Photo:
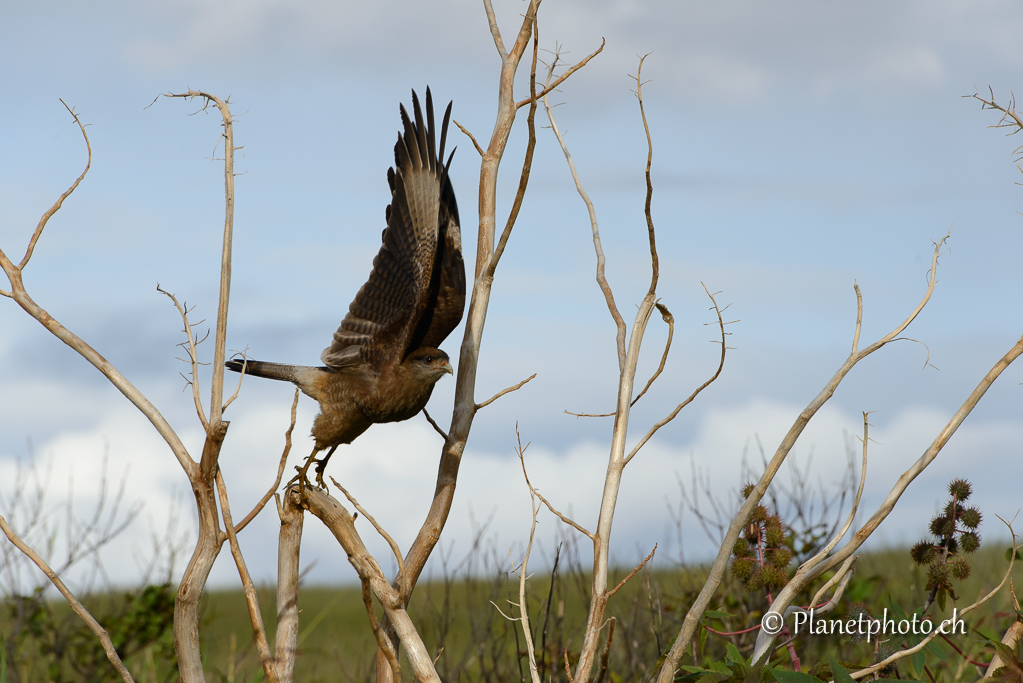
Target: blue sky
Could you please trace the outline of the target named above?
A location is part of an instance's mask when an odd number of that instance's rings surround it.
[[[1021,192],[1013,152],[1019,141],[989,127],[999,118],[963,96],[990,87],[1007,102],[1023,65],[1023,9],[1013,2],[546,2],[541,11],[541,46],[576,60],[607,39],[605,51],[561,89],[557,115],[600,219],[611,283],[627,316],[649,281],[642,211],[644,140],[629,76],[644,53],[645,99],[654,142],[654,211],[662,268],[660,295],[677,320],[674,350],[662,379],[634,411],[633,434],[639,435],[713,371],[716,350],[701,281],[730,306],[732,352],[721,378],[627,469],[613,547],[623,563],[672,538],[665,501],[678,502],[676,472],[687,478],[692,463],[709,473],[719,496],[737,485],[742,450],[758,435],[768,451],[848,354],[855,317],[854,279],[864,293],[864,340],[872,341],[899,323],[923,295],[933,242],[952,230],[932,302],[907,334],[928,346],[904,342],[882,350],[854,371],[794,452],[828,486],[846,461],[843,431],[856,435],[866,409],[875,427],[865,507],[871,511],[986,372],[1019,336]],[[481,4],[465,2],[165,2],[11,3],[0,9],[0,159],[0,247],[19,259],[38,217],[80,172],[85,156],[80,136],[58,98],[75,107],[87,124],[94,153],[92,172],[47,228],[24,279],[34,299],[101,351],[156,403],[198,453],[202,437],[180,377],[180,323],[157,283],[213,320],[222,210],[222,168],[209,161],[219,134],[217,117],[158,94],[198,87],[231,98],[237,119],[237,209],[229,347],[260,359],[315,364],[378,250],[399,103],[430,84],[437,101],[454,100],[454,118],[485,140],[493,124],[498,64]],[[613,404],[616,379],[613,328],[595,283],[587,217],[550,130],[540,130],[530,193],[497,276],[482,352],[479,399],[536,372],[534,383],[482,411],[474,425],[448,530],[455,557],[468,548],[472,516],[487,519],[502,554],[528,532],[528,498],[513,452],[515,422],[532,445],[527,462],[540,489],[592,526],[611,422],[576,420],[562,410],[604,411]],[[123,554],[165,521],[167,501],[177,496],[189,510],[187,480],[143,419],[92,369],[5,299],[0,313],[0,491],[8,494],[14,463],[30,455],[52,468],[51,502],[60,502],[72,471],[80,504],[108,443],[111,472],[127,472],[130,495],[146,502],[144,514],[114,552]],[[1015,513],[1020,497],[1004,474],[1019,469],[1021,370],[1010,368],[933,466],[911,488],[880,535],[885,542],[915,542],[952,476],[970,476],[988,520]],[[331,468],[406,548],[429,501],[440,443],[424,420],[373,429],[332,461]],[[292,394],[287,385],[251,380],[227,415],[233,422],[222,461],[236,508],[246,508],[272,482]],[[457,130],[453,171],[468,259],[473,260],[478,154]],[[275,563],[276,524],[270,510],[241,538],[257,578],[270,579]],[[327,536],[309,530],[313,581],[349,580],[354,576]],[[504,162],[498,220],[509,208],[525,135],[521,120]],[[705,558],[711,546],[690,518],[682,535],[687,558]],[[524,3],[497,1],[499,23],[510,41]],[[665,330],[653,323],[640,376],[655,368]],[[441,382],[429,408],[446,424],[454,382]],[[316,406],[303,397],[296,433],[306,435]],[[215,570],[214,581],[229,584],[234,570],[226,553]],[[549,549],[558,524],[542,517],[541,538]],[[115,579],[130,580],[135,568],[127,562]],[[444,345],[454,354],[462,328]],[[311,448],[303,435],[292,458]]]

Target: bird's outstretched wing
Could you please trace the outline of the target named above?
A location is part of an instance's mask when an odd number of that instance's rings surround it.
[[[400,109],[404,129],[395,146],[395,168],[389,169],[388,179],[392,192],[391,202],[386,211],[387,228],[383,231],[381,248],[373,262],[373,270],[351,304],[348,313],[333,336],[333,343],[320,355],[323,362],[332,369],[366,363],[378,371],[390,363],[401,363],[408,354],[422,346],[438,346],[462,319],[465,295],[465,277],[455,196],[449,180],[443,156],[451,105],[445,111],[439,149],[435,149],[435,130],[431,92],[427,89],[425,123],[418,98],[413,91],[414,123],[402,105]]]

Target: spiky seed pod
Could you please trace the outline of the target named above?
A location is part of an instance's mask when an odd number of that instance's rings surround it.
[[[782,529],[783,525],[782,521],[779,515],[775,514],[776,515],[772,515],[765,520],[765,527],[769,528],[773,528]]]
[[[875,664],[880,662],[895,654],[896,649],[887,643],[881,643],[875,652],[874,659]],[[895,675],[897,671],[897,665],[892,663],[877,672],[884,677],[890,677]]]
[[[949,537],[944,544],[944,547],[947,547],[949,555],[955,555],[958,551],[959,547],[959,543],[955,537]]]
[[[760,536],[760,526],[757,524],[748,524],[744,530],[743,538],[750,544],[754,544],[758,543]]]
[[[963,525],[970,529],[976,529],[980,524],[982,520],[982,513],[975,507],[969,507],[962,511],[961,521]]]
[[[741,493],[744,500],[748,498],[755,488],[755,484],[751,483],[748,483],[743,486]]]
[[[792,552],[785,546],[779,548],[775,548],[769,551],[767,556],[769,563],[780,569],[786,569],[792,560]]]
[[[950,500],[946,505],[943,511],[944,516],[949,517],[955,516],[958,519],[962,514],[962,506],[954,500]]]
[[[766,530],[766,534],[765,539],[768,546],[773,547],[778,547],[784,545],[785,541],[785,534],[781,527],[777,526],[769,526]]]
[[[735,577],[743,581],[747,581],[752,575],[756,567],[756,563],[754,559],[749,557],[739,557],[734,559],[731,565],[731,571]]]
[[[733,548],[733,554],[738,558],[746,557],[750,556],[749,542],[743,538],[738,538]]]
[[[938,588],[950,588],[951,586],[948,576],[949,574],[949,566],[935,562],[930,565],[928,572],[928,580],[927,589]]]
[[[783,586],[787,583],[788,578],[786,573],[775,566],[771,564],[767,564],[759,570],[760,580],[763,587],[769,590]]]
[[[858,622],[862,619],[865,622],[872,620],[865,602],[852,602],[848,608],[846,618],[854,622]],[[867,637],[865,632],[861,633],[859,629],[853,631],[852,639],[855,643],[863,640]]]
[[[744,587],[749,592],[755,592],[763,587],[762,576],[762,571],[756,571],[745,583]]]
[[[979,547],[981,542],[980,537],[976,532],[970,531],[962,534],[960,538],[960,542],[963,553],[974,553]]]
[[[927,564],[933,558],[934,552],[933,545],[927,541],[921,541],[914,545],[910,552],[912,560],[918,564]]]
[[[949,494],[954,497],[959,501],[964,501],[968,499],[972,492],[972,486],[966,479],[954,479],[949,485]]]
[[[954,577],[959,580],[964,580],[969,576],[971,569],[969,562],[962,558],[958,558],[951,563],[951,572]]]
[[[951,536],[955,530],[954,520],[947,516],[943,515],[937,515],[930,521],[930,533],[936,537],[941,538]]]
[[[765,522],[770,515],[766,507],[762,505],[757,505],[752,513],[750,521],[754,524],[760,524]]]

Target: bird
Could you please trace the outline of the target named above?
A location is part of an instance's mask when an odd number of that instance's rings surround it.
[[[400,103],[401,128],[394,149],[395,165],[386,172],[392,198],[385,211],[386,228],[369,277],[355,297],[329,345],[320,356],[324,366],[312,367],[234,358],[225,364],[230,371],[294,383],[321,406],[310,431],[316,445],[294,480],[307,485],[307,469],[316,462],[316,483],[324,489],[323,469],[339,445],[351,443],[374,424],[409,420],[425,408],[437,380],[453,372],[449,357],[439,346],[463,318],[466,284],[456,199],[448,173],[454,150],[444,163],[444,151],[452,103],[448,104],[441,127],[439,148],[434,144],[436,131],[431,91],[426,88],[426,121],[415,90],[412,95],[414,121]]]

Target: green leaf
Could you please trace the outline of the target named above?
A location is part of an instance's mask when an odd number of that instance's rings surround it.
[[[704,674],[697,679],[697,683],[719,683],[731,677],[731,672],[726,673],[716,672]]]
[[[734,664],[745,664],[745,659],[737,649],[734,644],[728,643],[726,646],[726,660]]]
[[[768,670],[778,683],[820,683],[820,679],[806,673],[768,667]]]
[[[941,611],[945,611],[946,605],[946,591],[939,589],[937,595],[937,602],[939,607]]]
[[[855,683],[854,680],[849,674],[847,670],[830,655],[829,656],[829,661],[834,678],[835,683]]]
[[[924,668],[926,656],[924,649],[923,648],[910,656],[910,661],[915,673],[916,677],[921,679],[925,676]]]
[[[925,649],[938,658],[947,663],[948,661],[946,654],[942,648],[938,646],[934,640],[932,640],[925,645]]]
[[[905,620],[907,617],[905,611],[892,600],[891,596],[889,596],[889,609],[894,617],[896,621]]]
[[[1014,553],[1012,548],[1008,548],[1005,553],[1005,557],[1007,561],[1012,560],[1014,554],[1016,560],[1023,560],[1023,551],[1017,549]]]

